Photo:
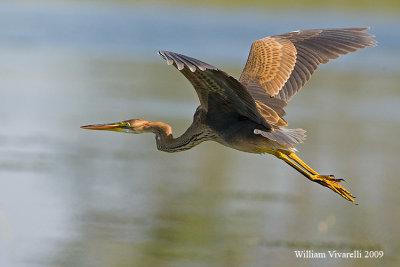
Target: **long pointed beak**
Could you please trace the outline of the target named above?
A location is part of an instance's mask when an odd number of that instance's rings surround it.
[[[126,124],[126,122],[118,122],[114,123],[102,124],[91,125],[81,126],[80,128],[84,129],[93,130],[100,130],[117,131],[121,131],[124,127],[128,126]]]

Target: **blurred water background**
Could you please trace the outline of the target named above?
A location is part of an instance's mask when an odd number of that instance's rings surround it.
[[[399,143],[400,129],[400,37],[398,30],[400,20],[397,11],[349,8],[305,7],[299,9],[244,5],[180,4],[169,5],[165,2],[133,3],[105,1],[96,2],[58,1],[37,2],[27,1],[3,2],[0,8],[0,266],[278,266],[398,266],[400,249]],[[298,148],[303,159],[319,172],[347,179],[346,187],[358,197],[359,206],[354,206],[327,189],[310,182],[282,162],[268,155],[252,155],[232,150],[208,141],[189,151],[173,154],[158,152],[152,135],[133,135],[80,130],[79,126],[91,123],[102,123],[135,118],[166,122],[172,125],[176,136],[182,133],[190,123],[198,101],[194,90],[179,72],[169,66],[155,53],[159,50],[170,50],[201,59],[238,77],[246,61],[251,42],[263,37],[299,29],[368,26],[379,42],[379,47],[365,49],[321,66],[308,84],[288,105],[286,118],[292,128],[302,127],[308,131],[308,140]],[[297,259],[294,250],[350,252],[354,250],[384,250],[383,259]]]

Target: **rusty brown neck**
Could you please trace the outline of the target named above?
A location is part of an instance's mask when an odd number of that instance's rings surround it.
[[[158,150],[172,153],[187,150],[206,140],[210,140],[210,136],[206,130],[201,128],[198,124],[194,123],[186,130],[184,134],[183,134],[177,138],[173,138],[171,126],[165,123],[159,122],[148,122],[148,131],[153,132],[156,136],[156,142]]]

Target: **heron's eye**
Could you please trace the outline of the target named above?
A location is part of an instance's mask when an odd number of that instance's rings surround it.
[[[122,127],[130,127],[130,126],[129,122],[121,122],[120,125]]]

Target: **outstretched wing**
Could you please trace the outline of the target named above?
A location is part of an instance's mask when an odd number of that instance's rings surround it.
[[[286,104],[302,87],[309,79],[319,64],[328,62],[329,60],[359,49],[376,45],[376,41],[372,39],[373,35],[362,32],[370,28],[340,28],[338,29],[320,29],[290,32],[285,34],[268,37],[255,41],[252,46],[247,63],[239,80],[245,86],[256,101],[259,101],[269,106],[276,106],[274,109],[279,113],[284,114],[283,108]]]
[[[296,60],[296,49],[294,45],[290,40],[280,37],[267,37],[253,42],[247,62],[239,80],[243,84],[249,89],[255,87],[261,87],[268,95],[273,96],[277,95],[290,76],[294,68]]]
[[[220,112],[229,111],[234,111],[271,130],[271,121],[276,122],[279,126],[279,122],[285,122],[273,109],[269,108],[269,110],[264,112],[266,114],[260,114],[259,110],[253,98],[245,87],[234,78],[230,76],[226,73],[208,64],[196,59],[176,53],[165,51],[159,51],[159,54],[166,60],[168,65],[173,65],[188,79],[195,89],[203,109],[207,111],[211,108],[217,108]],[[209,107],[210,103],[213,107]]]

